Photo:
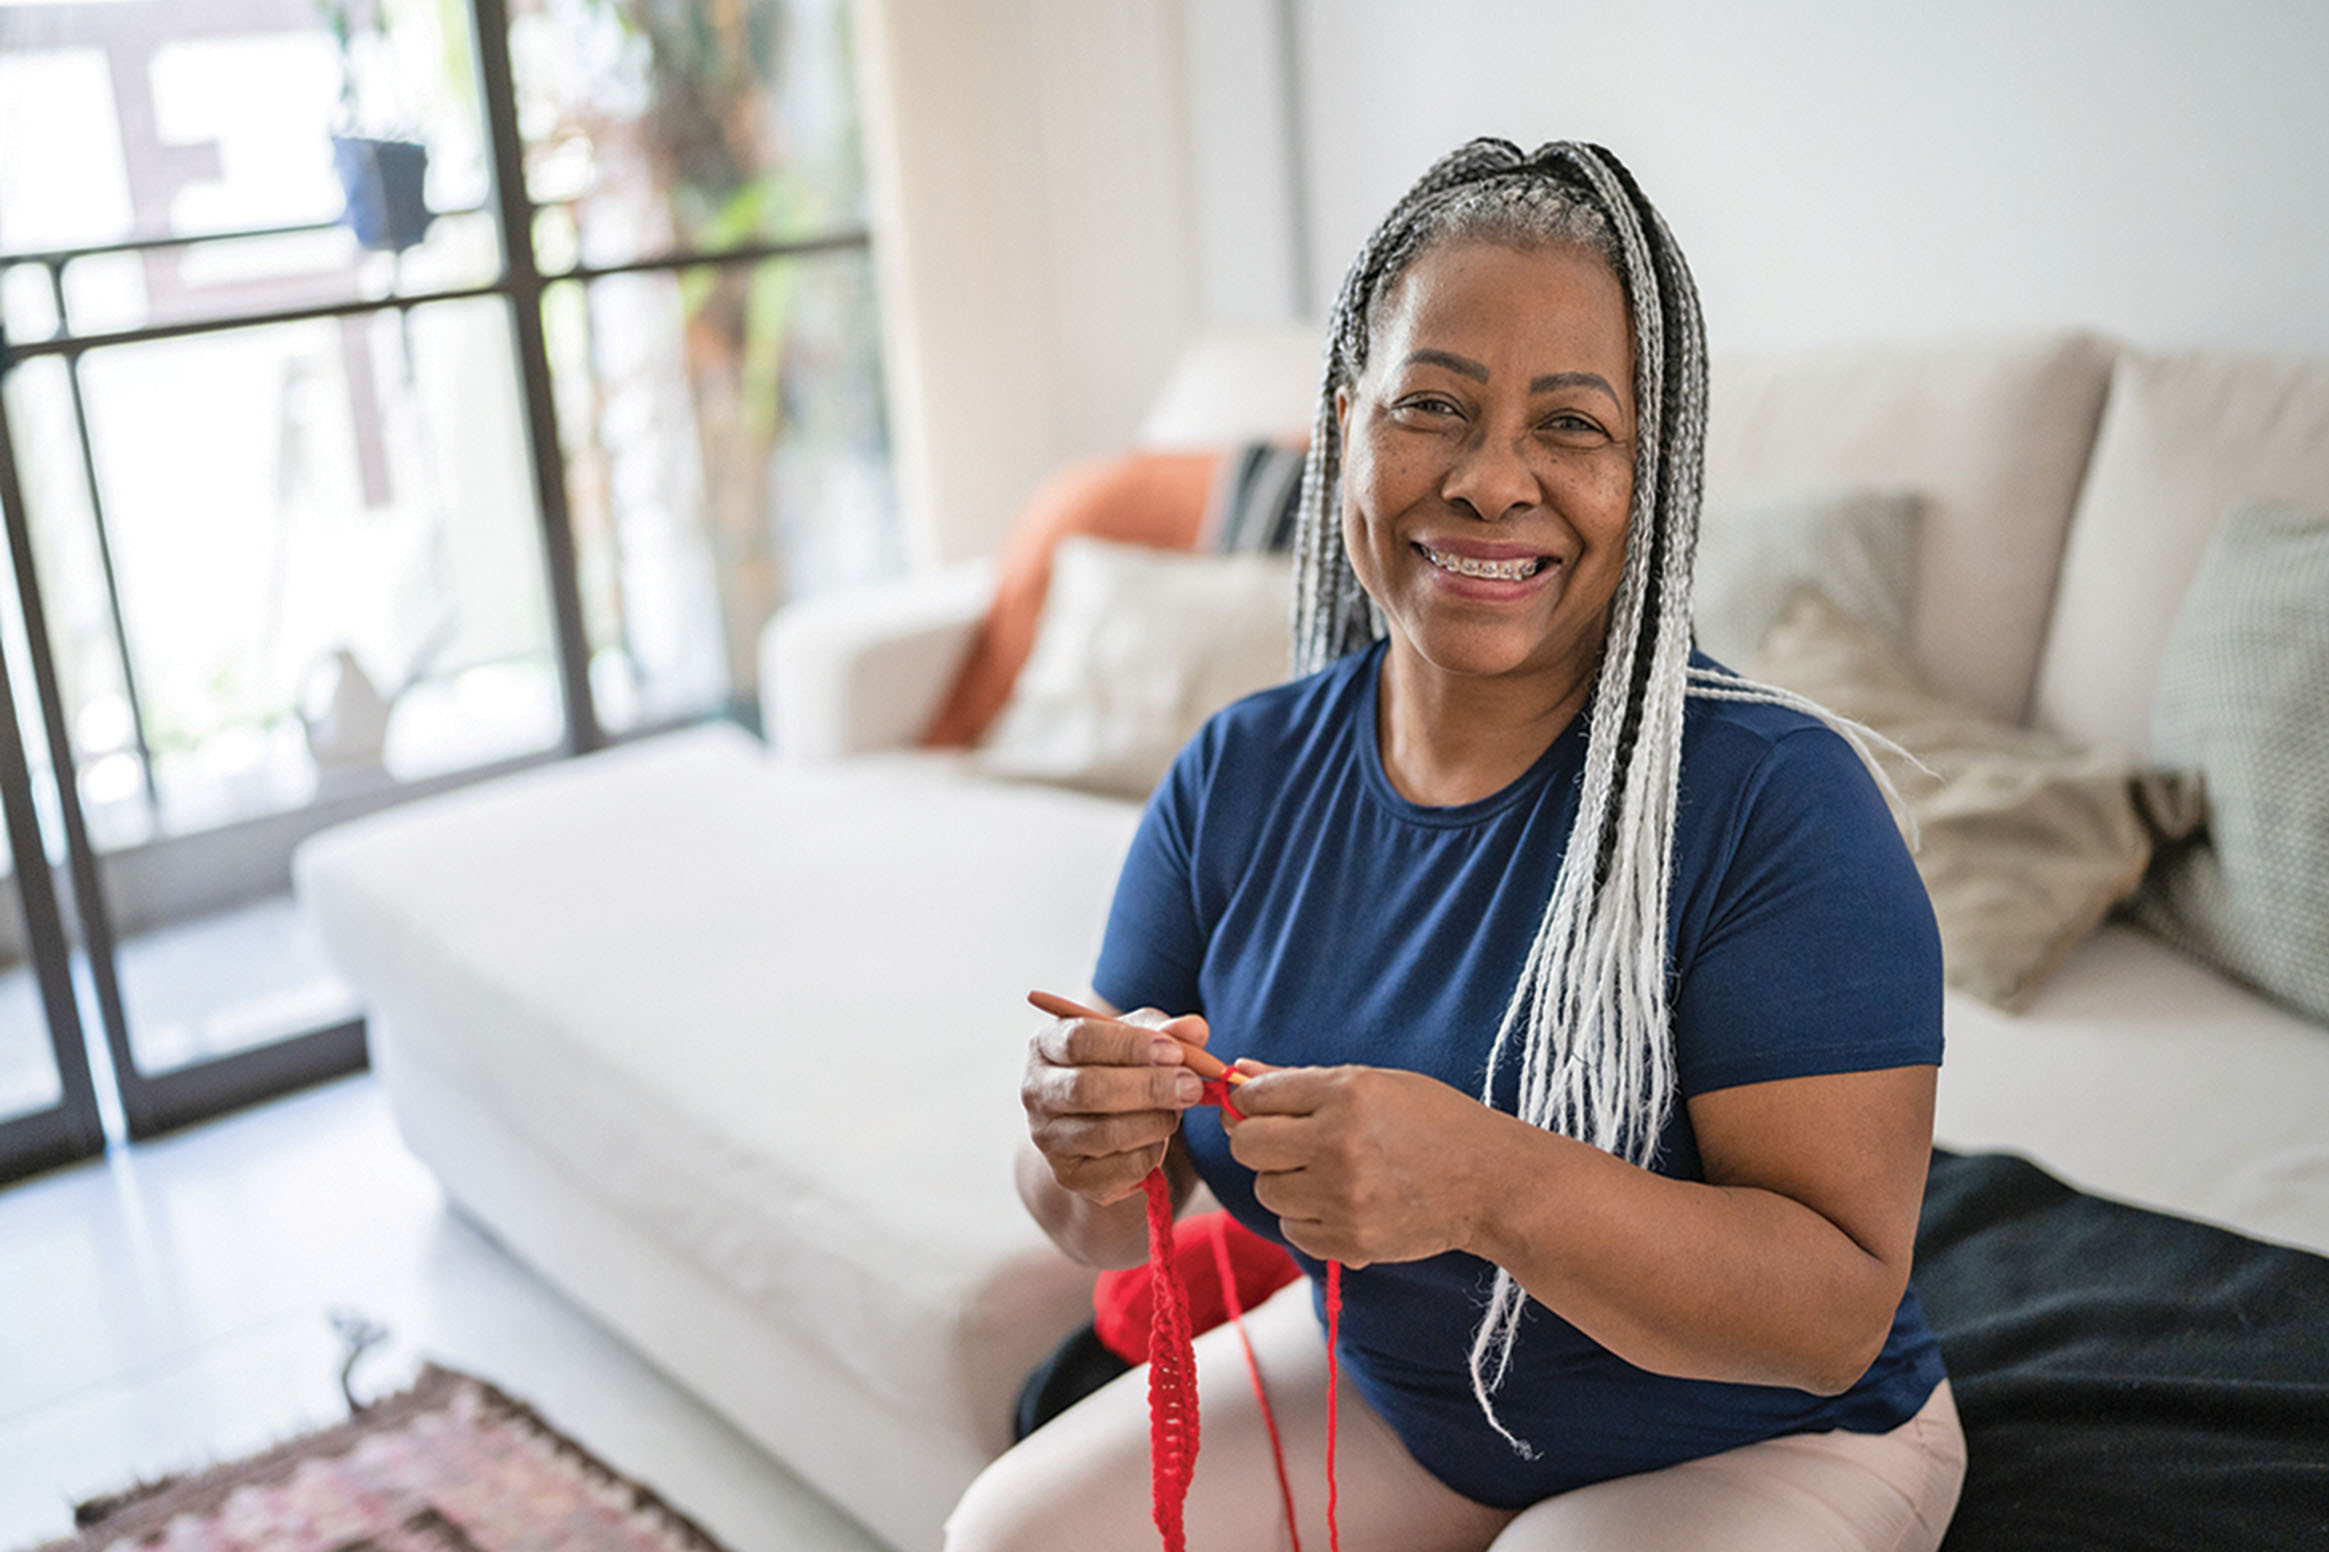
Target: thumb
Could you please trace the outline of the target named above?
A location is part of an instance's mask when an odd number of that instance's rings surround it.
[[[1164,1032],[1185,1044],[1201,1048],[1209,1041],[1209,1024],[1201,1014],[1185,1014],[1167,1020],[1159,1027]]]

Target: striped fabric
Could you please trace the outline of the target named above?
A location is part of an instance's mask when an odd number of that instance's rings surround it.
[[[1290,447],[1272,443],[1250,443],[1233,449],[1222,461],[1197,547],[1222,552],[1290,552],[1294,545],[1306,451],[1301,446]]]

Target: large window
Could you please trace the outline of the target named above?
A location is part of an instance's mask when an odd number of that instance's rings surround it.
[[[12,551],[0,635],[14,707],[0,738],[19,909],[0,920],[0,1173],[87,1150],[90,1095],[116,1096],[132,1136],[361,1062],[359,1014],[286,897],[288,851],[321,825],[415,794],[711,715],[753,716],[757,633],[785,597],[894,569],[901,552],[890,481],[845,0],[0,0],[0,490]]]

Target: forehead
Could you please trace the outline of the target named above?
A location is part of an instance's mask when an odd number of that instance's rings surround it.
[[[1590,361],[1543,361],[1531,370],[1586,364],[1630,383],[1632,350],[1630,315],[1621,283],[1605,258],[1592,249],[1568,244],[1515,244],[1483,240],[1450,240],[1433,245],[1409,263],[1380,297],[1370,316],[1369,369],[1391,366],[1413,349],[1496,342],[1512,351],[1586,358]]]

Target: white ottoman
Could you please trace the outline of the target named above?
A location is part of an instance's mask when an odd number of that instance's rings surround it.
[[[406,1137],[462,1207],[561,1288],[878,1533],[902,1548],[930,1547],[959,1490],[1008,1440],[1011,1401],[1021,1377],[1088,1309],[1089,1275],[1059,1256],[1023,1212],[1010,1182],[1029,986],[1083,987],[1136,809],[1064,792],[975,782],[928,758],[788,766],[736,728],[716,726],[670,735],[408,806],[318,835],[295,857],[295,886],[371,1013],[374,1055]]]

